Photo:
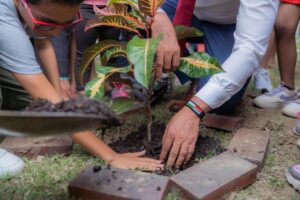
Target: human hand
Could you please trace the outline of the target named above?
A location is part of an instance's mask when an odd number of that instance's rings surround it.
[[[178,43],[176,34],[172,24],[168,17],[165,13],[157,13],[154,18],[154,21],[152,25],[152,37],[156,37],[160,35],[164,36],[163,37],[157,48],[156,55],[156,76],[157,80],[161,80],[163,70],[166,72],[175,71],[178,67],[180,63],[180,47]]]
[[[163,163],[159,160],[148,158],[142,157],[145,155],[145,151],[141,151],[141,152],[132,153],[116,154],[113,158],[111,162],[109,164],[115,167],[123,169],[140,169],[144,171],[152,171],[159,170],[163,169],[163,164],[160,163]]]
[[[180,167],[183,163],[187,163],[191,158],[195,148],[195,146],[199,132],[199,126],[200,120],[188,107],[184,107],[176,114],[175,114],[167,126],[163,137],[162,144],[162,150],[160,156],[160,160],[166,160],[168,153],[169,155],[167,162],[167,166],[172,167],[175,163],[176,167]]]
[[[60,92],[63,99],[65,100],[71,98],[73,98],[77,96],[76,91],[74,86],[70,84],[69,80],[60,80],[61,92]]]

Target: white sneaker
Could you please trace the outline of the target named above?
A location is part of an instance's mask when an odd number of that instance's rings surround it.
[[[255,85],[256,89],[261,90],[267,90],[269,93],[273,88],[269,74],[269,71],[261,67],[255,71],[254,76]]]
[[[0,148],[0,179],[6,178],[18,175],[19,174],[23,171],[24,167],[24,162],[20,158],[13,154],[8,152],[4,149]]]
[[[300,111],[300,98],[298,98],[298,99],[288,104],[282,109],[282,113],[285,115],[289,116],[290,117],[297,118],[297,115]]]
[[[287,104],[293,101],[297,98],[297,94],[296,90],[289,90],[283,86],[282,82],[277,88],[275,88],[269,92],[259,96],[254,99],[253,102],[255,105],[261,108],[275,108],[281,105]]]

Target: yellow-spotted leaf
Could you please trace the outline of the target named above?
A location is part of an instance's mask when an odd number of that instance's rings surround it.
[[[152,68],[153,66],[155,53],[158,45],[162,38],[162,36],[159,36],[155,38],[147,39],[142,39],[136,36],[133,39],[128,42],[127,48],[128,58],[130,62],[134,65],[134,76],[136,80],[146,88],[148,89],[149,87],[151,76]]]
[[[141,12],[150,17],[154,17],[159,6],[160,7],[164,2],[164,0],[139,0],[138,3],[139,8],[140,12]]]
[[[140,35],[140,34],[136,27],[130,23],[123,17],[114,15],[115,16],[97,16],[86,23],[85,30],[86,31],[90,29],[95,27],[106,26],[114,27],[124,29],[137,34]]]
[[[123,47],[124,49],[125,45],[122,43],[117,41],[111,40],[105,40],[93,45],[86,49],[82,57],[80,66],[79,67],[79,72],[78,77],[82,84],[83,75],[90,64],[94,59],[97,55],[102,53],[106,50],[115,47]]]
[[[203,35],[203,33],[198,29],[194,27],[191,27],[182,25],[179,25],[175,26],[175,29],[178,41],[179,40],[187,38],[200,37],[204,36]]]
[[[114,73],[128,73],[131,69],[132,65],[128,65],[130,66],[122,67],[118,67],[102,66],[97,66],[96,69],[96,73],[98,77],[98,74],[102,74],[106,75],[105,78],[105,79],[109,77],[108,76],[112,75]]]
[[[220,64],[216,58],[210,56],[206,53],[201,53],[197,52],[187,57],[181,58],[180,61],[180,65],[178,69],[180,71],[188,75],[189,77],[194,78],[200,78],[208,75],[212,75],[218,73],[223,72],[223,69],[222,69]]]
[[[94,99],[99,100],[104,96],[105,88],[105,75],[103,74],[98,74],[96,78],[88,82],[85,86],[85,90],[86,96],[90,97]]]
[[[141,29],[145,29],[145,23],[144,21],[140,21],[140,19],[134,15],[131,14],[131,12],[128,12],[128,7],[124,4],[114,4],[111,6],[105,7],[104,9],[100,9],[97,13],[97,16],[100,18],[106,16],[106,17],[111,16],[123,17],[128,23],[130,26]]]
[[[112,6],[114,4],[127,4],[133,7],[134,8],[138,8],[138,0],[108,0],[107,2],[107,6]]]
[[[115,47],[110,49],[109,49],[104,52],[101,57],[101,60],[103,65],[107,65],[108,61],[112,58],[119,57],[119,56],[127,58],[127,54],[126,49],[125,47]]]
[[[113,102],[111,108],[115,113],[119,114],[119,115],[128,111],[131,110],[135,102],[134,99],[126,97],[120,97],[113,99]]]

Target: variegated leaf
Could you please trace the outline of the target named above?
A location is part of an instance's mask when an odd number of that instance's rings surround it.
[[[113,102],[111,108],[113,111],[120,115],[121,114],[126,112],[132,109],[133,106],[135,102],[134,99],[126,97],[119,97],[114,99],[113,98]]]
[[[127,22],[125,18],[120,16],[100,16],[102,17],[97,16],[96,17],[90,20],[86,23],[85,31],[86,31],[92,28],[102,26],[106,26],[115,27],[127,30],[135,33],[139,35],[140,35],[139,31],[136,28],[136,27]]]
[[[181,25],[177,25],[176,27],[175,25],[176,36],[177,34],[177,39],[179,40],[187,38],[198,37],[202,37],[203,35],[203,33],[198,29],[194,27],[192,27]]]
[[[164,0],[139,0],[138,3],[139,8],[140,12],[141,12],[150,17],[154,17],[159,6],[160,7],[164,2]]]
[[[97,76],[99,74],[104,74],[106,75],[105,79],[112,74],[117,72],[122,73],[128,73],[130,70],[132,66],[133,65],[128,65],[130,66],[122,67],[118,67],[102,66],[97,66],[96,68],[96,72]]]
[[[137,17],[128,12],[128,8],[126,5],[122,4],[114,4],[111,6],[109,6],[102,9],[97,12],[97,16],[101,18],[101,17],[108,16],[117,16],[122,17],[133,27],[141,29],[145,29],[145,22],[139,21],[141,20]]]
[[[155,38],[147,39],[140,39],[139,37],[135,36],[133,39],[128,42],[127,48],[128,58],[130,62],[134,65],[134,76],[136,80],[146,88],[148,89],[149,87],[151,76],[152,66],[153,68],[154,57],[157,47],[163,36],[159,36]]]
[[[112,6],[114,4],[127,4],[133,7],[134,8],[138,8],[138,0],[108,0],[107,5],[108,6]]]
[[[80,66],[79,67],[79,72],[78,77],[81,82],[82,82],[83,75],[86,70],[90,64],[94,59],[97,55],[102,53],[106,50],[115,47],[123,47],[124,49],[125,45],[122,43],[117,41],[111,40],[105,40],[93,45],[87,48],[84,53],[82,57]]]
[[[108,61],[112,58],[121,56],[123,57],[127,57],[127,55],[126,48],[122,47],[114,47],[116,48],[112,48],[107,50],[102,54],[101,59],[103,65],[107,65]]]
[[[206,53],[201,53],[197,52],[187,57],[181,58],[180,61],[180,65],[178,69],[180,71],[188,75],[189,77],[194,78],[200,78],[208,75],[212,75],[218,73],[223,72],[223,70],[220,65],[216,58],[210,56]]]
[[[90,97],[94,99],[99,100],[104,96],[105,88],[105,75],[103,74],[98,74],[96,78],[88,82],[85,86],[85,90],[86,96]]]
[[[133,8],[130,12],[131,15],[135,17],[141,22],[146,23],[146,19],[144,15],[142,15],[142,13],[137,9]]]

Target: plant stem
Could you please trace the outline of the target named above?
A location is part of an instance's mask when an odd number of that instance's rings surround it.
[[[147,99],[146,112],[148,116],[146,117],[148,118],[147,121],[147,138],[148,142],[151,142],[152,138],[151,139],[152,133],[152,127],[153,121],[152,117],[151,104],[151,98],[153,90],[153,89],[155,82],[156,76],[155,69],[153,72],[152,70],[151,81],[149,85],[149,88],[147,92]],[[153,69],[157,68],[156,67],[154,63],[153,65]]]
[[[147,105],[146,107],[147,119],[148,117],[147,122],[147,138],[148,142],[151,142],[152,138],[151,139],[152,133],[152,124],[153,118],[152,120],[151,104],[151,95],[152,91],[151,87],[148,91],[147,100]]]

